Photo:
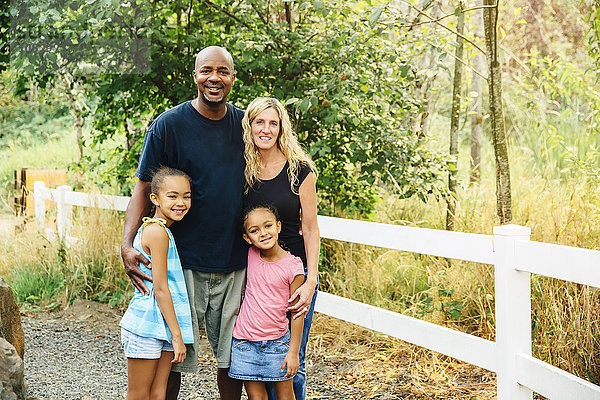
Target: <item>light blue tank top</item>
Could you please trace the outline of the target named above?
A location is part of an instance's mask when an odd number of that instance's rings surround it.
[[[157,223],[164,227],[169,237],[169,245],[167,257],[168,286],[172,299],[175,312],[184,343],[189,344],[194,342],[190,307],[182,268],[174,239],[170,231],[165,225],[165,221],[158,218],[144,218],[144,222],[138,230],[133,242],[133,247],[139,251],[151,261],[151,257],[144,252],[141,242],[142,233],[145,226],[151,223]],[[144,281],[150,292],[150,295],[144,295],[136,289],[128,308],[120,321],[120,326],[125,329],[140,336],[159,339],[172,343],[172,335],[164,319],[154,294],[152,281]],[[152,270],[140,263],[139,267],[142,272],[152,276]]]

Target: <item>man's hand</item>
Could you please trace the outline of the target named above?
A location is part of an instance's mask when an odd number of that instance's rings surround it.
[[[139,264],[140,262],[149,268],[151,268],[149,260],[132,246],[131,246],[121,248],[121,255],[126,274],[128,275],[132,283],[141,293],[148,294],[150,293],[147,287],[143,281],[146,280],[152,281],[152,277],[142,272],[139,268]]]

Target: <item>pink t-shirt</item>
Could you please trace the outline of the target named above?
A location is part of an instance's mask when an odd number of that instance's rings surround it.
[[[273,340],[283,336],[288,329],[288,320],[285,315],[290,295],[290,286],[296,275],[304,275],[304,269],[301,259],[288,252],[282,259],[274,262],[264,261],[261,257],[258,249],[253,246],[248,251],[247,281],[244,299],[234,327],[233,336],[238,339],[254,341]]]

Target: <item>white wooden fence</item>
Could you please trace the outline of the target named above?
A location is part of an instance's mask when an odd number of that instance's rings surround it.
[[[496,342],[490,341],[414,318],[323,292],[319,293],[315,311],[418,345],[495,372],[497,376],[497,398],[501,400],[519,400],[532,399],[532,390],[550,399],[581,400],[600,400],[600,387],[532,357],[530,277],[532,273],[600,288],[600,251],[590,250],[530,241],[530,229],[522,226],[508,225],[495,227],[492,235],[472,234],[392,225],[319,216],[319,224],[322,237],[332,239],[442,257],[495,265],[495,304]],[[36,182],[34,188],[36,217],[38,226],[45,231],[45,199],[57,202],[57,236],[68,244],[75,241],[69,234],[73,206],[94,207],[124,211],[130,198],[121,196],[92,195],[74,192],[67,186],[50,189],[45,187],[43,182]]]

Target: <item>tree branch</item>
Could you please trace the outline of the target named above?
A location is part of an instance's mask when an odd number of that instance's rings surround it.
[[[209,0],[204,0],[210,7],[225,14],[236,21],[237,22],[248,28],[250,28],[250,26],[243,21],[241,20],[233,14],[228,11],[224,9],[222,9]]]
[[[411,28],[422,25],[437,22],[447,18],[455,15],[454,12],[448,14],[438,18],[427,21],[416,22],[411,24],[405,25],[399,25],[402,27]],[[494,8],[495,6],[486,5],[484,6],[479,6],[466,9],[462,10],[463,13],[476,10],[488,8]]]
[[[268,23],[267,16],[266,16],[257,8],[256,4],[252,1],[250,1],[251,6],[255,11],[258,15],[263,23],[268,26]]]
[[[471,70],[473,72],[478,75],[483,79],[487,81],[489,79],[480,72],[475,69],[470,65],[466,62],[453,54],[451,52],[447,52],[445,53],[449,55],[452,57],[457,61],[461,63],[467,68]],[[433,43],[428,41],[427,43],[434,47],[444,50],[441,47]]]
[[[408,5],[408,6],[416,11],[420,14],[426,17],[434,23],[456,35],[472,45],[479,51],[483,54],[487,53],[478,45],[473,41],[469,39],[455,30],[446,26],[438,21],[436,21],[436,18],[432,17],[412,4],[404,0],[400,0],[404,3]],[[480,8],[494,8],[494,6],[490,7],[491,6],[483,7]]]

